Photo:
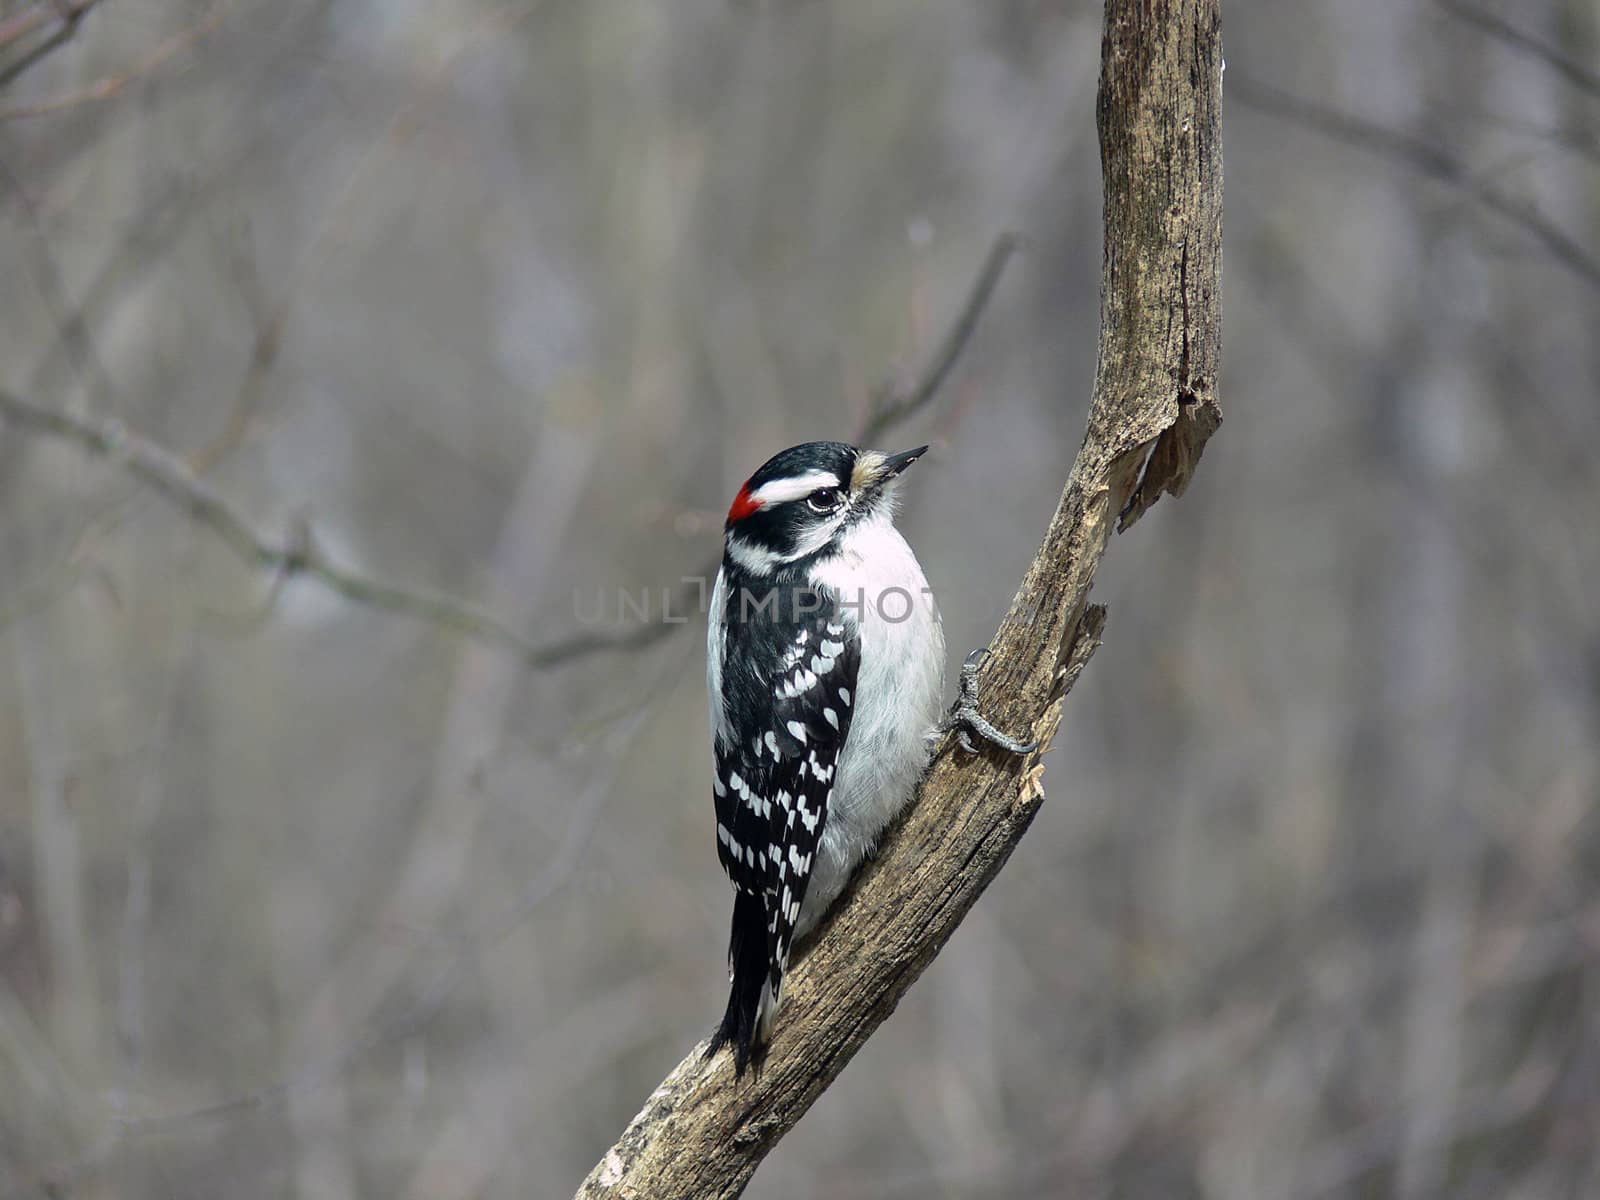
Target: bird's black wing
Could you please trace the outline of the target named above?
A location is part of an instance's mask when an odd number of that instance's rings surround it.
[[[733,988],[728,1013],[713,1045],[734,1042],[739,1069],[758,1051],[779,996],[793,934],[825,826],[839,757],[850,728],[860,656],[859,639],[840,616],[836,598],[804,589],[775,588],[757,595],[737,587],[728,589],[721,671],[725,737],[715,739],[715,794],[719,859],[737,891],[730,949]]]

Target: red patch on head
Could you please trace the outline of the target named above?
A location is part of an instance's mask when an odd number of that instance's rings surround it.
[[[731,505],[727,518],[730,523],[739,521],[751,515],[762,507],[762,503],[752,497],[748,481],[741,489]]]

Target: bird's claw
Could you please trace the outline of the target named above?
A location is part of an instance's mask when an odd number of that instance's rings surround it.
[[[942,728],[955,731],[958,743],[967,754],[975,754],[979,752],[971,737],[974,733],[985,741],[1014,755],[1024,755],[1036,751],[1041,744],[1038,740],[1026,742],[1011,737],[996,727],[981,714],[978,701],[978,674],[991,653],[987,647],[981,647],[966,655],[960,674],[957,700]]]

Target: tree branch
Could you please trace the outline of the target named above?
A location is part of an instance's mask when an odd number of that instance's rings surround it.
[[[1031,730],[1047,751],[1060,719],[1060,702],[1099,643],[1105,610],[1086,604],[1090,585],[1119,514],[1125,527],[1164,493],[1181,493],[1220,417],[1215,395],[1220,331],[1221,53],[1219,0],[1107,0],[1097,113],[1104,171],[1105,237],[1099,354],[1087,433],[1044,541],[994,639],[983,677],[988,706],[1002,728]],[[921,797],[792,972],[764,1074],[736,1085],[728,1054],[705,1060],[703,1042],[671,1073],[579,1189],[578,1197],[737,1197],[771,1147],[793,1126],[890,1012],[1006,861],[1043,801],[1041,761],[956,756],[947,740],[925,780]]]

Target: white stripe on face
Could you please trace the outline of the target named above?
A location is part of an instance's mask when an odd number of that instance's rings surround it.
[[[740,566],[746,570],[758,575],[767,573],[773,570],[784,561],[780,556],[735,534],[728,537],[726,541],[726,549],[729,556]]]
[[[824,471],[812,471],[801,475],[771,480],[750,494],[750,499],[763,506],[797,500],[820,488],[839,488],[840,479],[835,473]]]
[[[845,517],[845,511],[841,509],[838,513],[803,536],[796,545],[793,552],[786,557],[784,561],[792,562],[818,552],[828,545]]]

